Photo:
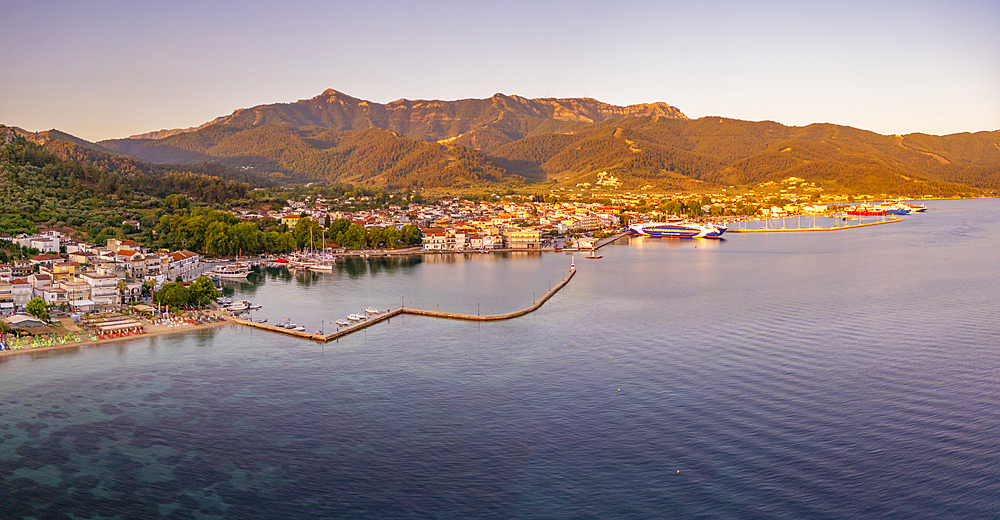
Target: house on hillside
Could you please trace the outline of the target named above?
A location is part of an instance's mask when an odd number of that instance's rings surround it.
[[[41,254],[30,258],[29,261],[32,266],[37,265],[43,265],[50,266],[55,263],[65,261],[61,256],[54,254]]]

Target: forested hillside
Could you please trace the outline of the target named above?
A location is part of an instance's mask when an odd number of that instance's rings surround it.
[[[546,178],[560,185],[597,181],[597,173],[606,171],[624,179],[626,186],[691,186],[682,179],[695,180],[714,186],[750,185],[794,176],[823,184],[827,190],[851,193],[948,196],[963,192],[996,189],[1000,174],[1000,131],[948,136],[886,136],[838,125],[818,124],[805,127],[788,127],[772,122],[752,122],[713,117],[694,120],[674,120],[652,117],[641,117],[608,122],[582,129],[569,136],[560,134],[537,135],[501,147],[490,155],[496,164],[536,179]]]
[[[5,127],[0,126],[0,233],[13,233],[31,231],[36,223],[52,226],[68,226],[82,230],[92,237],[99,236],[104,229],[120,227],[124,219],[142,220],[165,204],[186,203],[188,197],[211,203],[244,198],[248,189],[247,184],[189,172],[172,172],[158,177],[139,171],[126,174],[104,171],[92,165],[64,159]],[[155,219],[148,219],[147,225],[155,223]]]
[[[282,124],[270,124],[259,126],[217,125],[195,132],[187,133],[160,140],[127,140],[129,145],[120,149],[139,156],[164,159],[183,155],[194,160],[211,159],[232,167],[249,168],[266,176],[270,171],[288,175],[299,181],[318,181],[398,188],[441,187],[457,187],[482,184],[522,185],[523,179],[496,166],[479,153],[460,145],[432,143],[405,138],[393,132],[375,128],[359,131],[338,131],[317,127],[294,127]]]

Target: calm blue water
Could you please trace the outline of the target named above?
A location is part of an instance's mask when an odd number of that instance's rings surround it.
[[[0,364],[0,518],[788,518],[1000,518],[1000,247],[1000,200],[931,202],[927,214],[907,216],[901,223],[837,232],[727,235],[724,241],[625,240],[602,250],[603,260],[576,259],[580,274],[538,312],[516,320],[483,324],[401,316],[326,346],[242,327],[157,337],[112,346],[9,359]],[[564,275],[569,254],[523,255],[504,258],[482,255],[352,263],[333,274],[294,277],[274,270],[229,290],[266,305],[261,314],[274,321],[286,317],[312,329],[368,306],[406,306],[488,314],[523,308]]]

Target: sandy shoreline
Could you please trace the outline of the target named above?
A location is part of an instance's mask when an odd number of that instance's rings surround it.
[[[234,320],[226,319],[218,322],[196,325],[185,323],[180,326],[172,327],[149,325],[145,327],[147,332],[123,337],[94,340],[88,339],[78,343],[74,341],[63,344],[34,348],[26,348],[15,350],[0,350],[0,361],[13,356],[72,349],[76,349],[142,339],[154,336],[173,333],[181,333],[234,324]]]

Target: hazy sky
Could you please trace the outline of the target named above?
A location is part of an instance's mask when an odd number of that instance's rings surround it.
[[[486,98],[498,92],[529,97],[589,97],[619,105],[664,101],[693,118],[710,115],[802,125],[826,121],[888,134],[918,132],[937,134],[1000,129],[1000,1],[796,1],[418,2],[389,1],[343,2],[82,1],[0,1],[0,123],[36,131],[56,128],[93,141],[160,129],[195,126],[239,108],[309,98],[329,88],[366,100]]]

